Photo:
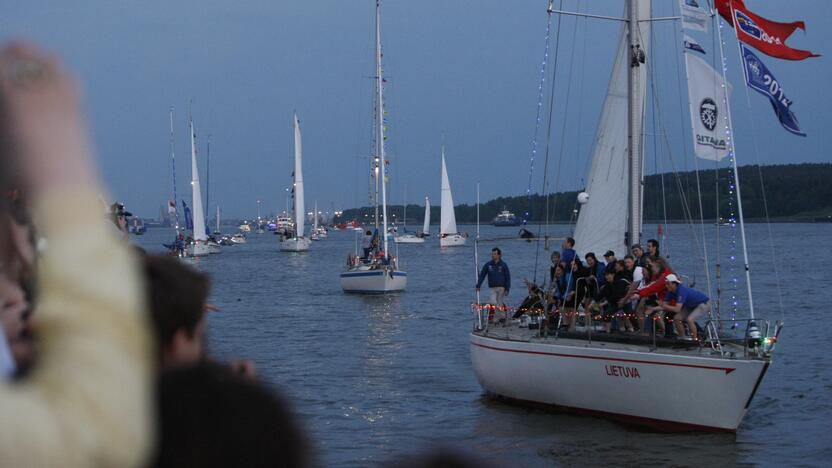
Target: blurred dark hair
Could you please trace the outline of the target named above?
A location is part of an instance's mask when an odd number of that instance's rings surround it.
[[[170,343],[177,330],[184,328],[192,337],[198,324],[205,314],[205,307],[210,291],[210,280],[206,275],[184,264],[176,258],[156,255],[147,255],[142,258],[148,305],[160,355],[165,346]]]
[[[285,401],[272,391],[261,384],[234,374],[229,369],[213,364],[203,363],[198,366],[172,369],[161,374],[158,386],[158,437],[157,452],[151,467],[198,467],[202,468],[227,467],[303,467],[311,465],[306,440]]]

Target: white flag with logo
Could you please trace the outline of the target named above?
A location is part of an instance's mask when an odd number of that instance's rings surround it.
[[[730,85],[723,87],[723,77],[707,63],[699,57],[687,52],[685,56],[688,75],[688,86],[690,111],[695,155],[703,159],[719,161],[728,155],[729,150],[726,128],[729,118],[725,104],[730,93]]]
[[[680,0],[680,8],[683,28],[696,31],[707,32],[710,19],[710,15],[709,8],[707,4],[707,0]]]

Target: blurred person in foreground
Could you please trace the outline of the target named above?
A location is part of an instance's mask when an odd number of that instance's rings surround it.
[[[204,362],[197,365],[173,367],[161,372],[158,388],[158,449],[150,466],[175,468],[190,467],[209,468],[242,467],[303,467],[312,465],[311,453],[306,439],[286,401],[262,384],[238,375],[225,366]]]
[[[157,255],[147,255],[142,258],[142,263],[149,310],[156,339],[158,364],[161,370],[178,367],[194,365],[206,359],[205,336],[207,325],[206,312],[218,310],[208,303],[211,286],[209,277],[174,257]],[[255,378],[255,369],[252,361],[235,361],[228,364],[232,371],[251,378]]]
[[[27,211],[31,213],[35,229],[47,240],[47,247],[37,260],[35,283],[38,294],[37,309],[32,317],[32,327],[39,344],[39,356],[28,376],[14,384],[0,380],[0,466],[140,466],[145,463],[151,444],[151,343],[146,324],[138,270],[128,247],[118,239],[101,214],[98,194],[102,191],[93,165],[85,121],[81,113],[77,86],[53,57],[28,44],[15,43],[0,50],[0,189],[5,193],[14,186],[26,192]],[[0,235],[0,251],[8,251],[9,232]],[[7,264],[0,267],[7,274]]]

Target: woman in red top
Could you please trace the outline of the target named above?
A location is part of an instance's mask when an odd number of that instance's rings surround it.
[[[638,289],[632,298],[639,301],[636,313],[640,328],[643,334],[646,331],[644,327],[648,298],[657,294],[659,302],[663,300],[665,295],[666,289],[665,278],[669,275],[674,273],[668,262],[662,256],[650,261],[650,282],[643,287]],[[663,312],[656,312],[656,324],[659,331],[664,334],[665,330]]]

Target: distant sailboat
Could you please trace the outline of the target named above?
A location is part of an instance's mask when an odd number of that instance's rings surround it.
[[[295,113],[293,119],[294,131],[295,161],[293,177],[293,184],[294,188],[293,197],[294,202],[293,206],[295,226],[292,237],[284,237],[280,244],[280,251],[297,252],[308,251],[311,241],[303,235],[305,226],[304,189],[302,170],[302,147],[300,125],[296,114]]]
[[[398,244],[425,244],[425,238],[429,236],[430,208],[428,197],[425,197],[425,215],[423,227],[421,232],[415,234],[406,232],[394,238],[395,242]],[[405,216],[406,214],[406,203],[405,205]]]
[[[318,217],[317,202],[315,202],[315,208],[313,212],[313,224],[312,229],[310,233],[310,239],[314,241],[320,240],[318,229],[319,229],[318,222]]]
[[[397,258],[391,255],[388,249],[386,189],[386,170],[384,104],[384,84],[382,63],[380,2],[376,1],[376,79],[375,140],[376,153],[373,159],[373,172],[376,184],[376,194],[374,198],[376,209],[374,244],[369,250],[369,258],[349,255],[347,270],[341,273],[340,278],[342,289],[348,293],[380,294],[405,290],[407,282],[407,273],[398,268]],[[378,197],[379,185],[381,189],[381,226],[378,217]]]
[[[197,163],[196,138],[193,121],[192,117],[189,116],[189,125],[191,140],[192,178],[191,182],[192,188],[193,235],[193,243],[187,246],[187,253],[191,256],[207,256],[210,252],[206,230],[205,217],[202,204],[202,199],[198,167]]]
[[[440,247],[464,246],[466,242],[467,237],[458,232],[455,216],[453,201],[445,160],[445,151],[443,144],[442,149],[441,188],[440,227]]]

